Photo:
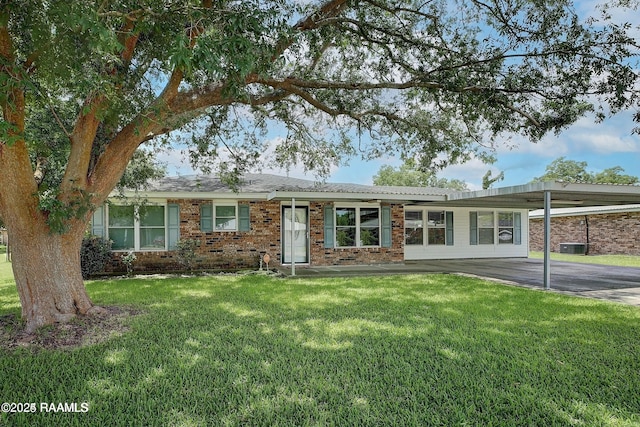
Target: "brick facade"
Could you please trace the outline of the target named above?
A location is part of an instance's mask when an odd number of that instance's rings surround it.
[[[379,247],[371,248],[325,248],[324,243],[323,216],[324,206],[332,203],[310,203],[311,265],[325,266],[334,265],[353,265],[387,263],[400,263],[404,261],[404,209],[402,205],[395,204],[391,205],[392,231],[392,246],[388,248]]]
[[[197,252],[196,269],[234,270],[239,269],[258,269],[261,257],[267,252],[271,256],[270,267],[280,266],[282,258],[281,225],[281,214],[282,204],[278,201],[269,201],[239,200],[238,205],[249,204],[250,230],[245,232],[235,231],[223,231],[203,232],[200,228],[200,205],[212,201],[193,199],[167,200],[167,204],[178,204],[180,211],[180,239],[197,239],[200,243]],[[404,262],[404,207],[399,204],[391,205],[392,223],[392,246],[388,248],[379,247],[371,248],[324,248],[324,206],[333,204],[329,202],[310,202],[309,206],[310,242],[310,265],[322,266],[331,265],[348,265]],[[161,271],[182,269],[174,251],[162,251],[158,252],[136,252],[135,271]],[[110,271],[125,271],[120,261],[118,252],[110,266]]]
[[[571,242],[576,243],[589,243],[589,255],[615,254],[634,255],[640,255],[640,212],[625,212],[619,213],[595,214],[575,216],[551,217],[551,252],[559,252],[561,243]],[[544,226],[543,219],[530,219],[530,251],[542,251],[544,247]]]

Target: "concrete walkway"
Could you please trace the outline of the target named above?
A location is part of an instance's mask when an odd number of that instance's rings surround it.
[[[296,266],[296,276],[305,277],[333,277],[394,274],[444,273],[470,275],[497,281],[508,284],[532,288],[543,289],[543,261],[539,259],[516,258],[506,259],[481,259],[408,261],[402,264],[392,264],[318,267]],[[618,302],[631,305],[640,306],[640,268],[619,267],[551,261],[551,291]],[[291,269],[285,267],[280,269],[285,275],[291,275]]]

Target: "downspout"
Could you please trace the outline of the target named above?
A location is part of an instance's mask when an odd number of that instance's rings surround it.
[[[589,227],[588,215],[585,215],[584,218],[585,223],[586,241],[585,255],[589,255],[590,244]]]

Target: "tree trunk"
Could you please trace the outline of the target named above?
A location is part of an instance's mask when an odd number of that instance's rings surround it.
[[[31,333],[38,327],[58,322],[66,322],[79,315],[100,311],[99,307],[94,307],[85,289],[80,267],[80,250],[84,229],[78,224],[70,232],[63,234],[50,233],[48,227],[35,225],[32,229],[22,231],[9,228],[10,237],[12,244],[12,266],[22,308],[22,317],[26,322],[26,330]]]

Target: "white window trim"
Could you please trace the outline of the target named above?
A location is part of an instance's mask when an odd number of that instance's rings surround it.
[[[488,246],[497,245],[497,239],[496,214],[496,210],[478,210],[477,213],[478,220],[477,237],[478,241],[478,245],[484,246]],[[489,213],[492,215],[492,234],[493,238],[491,243],[481,243],[481,230],[485,229],[489,229],[489,227],[480,227],[480,214],[486,214]]]
[[[497,219],[496,230],[496,241],[498,245],[515,245],[515,211],[497,211],[496,214]],[[499,221],[500,223],[500,214],[510,214],[511,216],[512,225],[509,227],[501,227]],[[505,229],[511,229],[511,242],[504,242],[500,240],[500,228]]]
[[[405,212],[422,212],[422,232],[422,244],[406,244],[406,230],[405,233],[405,246],[412,247],[418,247],[435,246],[437,247],[446,246],[446,209],[441,209],[427,208],[417,209],[405,208]],[[445,229],[445,243],[441,244],[429,244],[429,229]],[[429,226],[428,215],[429,212],[443,212],[445,216],[445,222],[438,226]],[[404,220],[406,222],[406,214]],[[406,223],[405,225],[405,231],[406,229]]]
[[[212,224],[213,232],[217,232],[221,233],[228,232],[237,232],[239,227],[239,221],[238,202],[220,202],[212,201],[212,219],[213,223]],[[233,207],[235,214],[234,220],[235,224],[235,228],[231,229],[220,229],[216,228],[216,218],[217,220],[216,211],[216,207]],[[223,218],[231,218],[229,217],[220,217]]]
[[[427,245],[426,238],[425,216],[426,210],[424,209],[409,209],[405,208],[404,219],[403,218],[404,224],[404,242],[405,246],[412,247],[422,247]],[[422,243],[418,244],[407,244],[406,223],[407,219],[406,218],[406,212],[420,212],[422,216],[421,215],[422,227]]]
[[[516,246],[516,231],[515,216],[518,211],[508,210],[475,210],[478,218],[478,224],[476,233],[477,241],[479,246],[507,246],[511,245]],[[484,213],[493,213],[493,243],[480,243],[480,230],[481,230],[479,218],[481,212]],[[501,243],[499,237],[500,228],[510,228],[512,231],[512,241],[509,243]],[[499,222],[499,215],[502,213],[508,213],[512,215],[513,226],[509,227],[500,227]],[[487,226],[482,228],[487,229]]]
[[[355,204],[345,204],[335,205],[334,210],[334,235],[336,238],[335,248],[339,249],[352,248],[380,248],[382,243],[382,231],[381,204],[353,203]],[[337,211],[340,209],[356,209],[356,222],[355,226],[356,230],[355,240],[356,244],[355,246],[339,246],[337,242],[338,227],[344,227],[337,224]],[[361,234],[360,211],[361,208],[368,209],[378,209],[378,245],[361,245]]]
[[[132,251],[137,252],[160,252],[168,250],[168,211],[167,202],[162,203],[149,203],[148,206],[162,206],[164,209],[164,247],[151,249],[147,248],[142,249],[140,245],[140,232],[141,228],[140,223],[140,218],[138,214],[139,206],[134,206],[134,222],[133,226],[134,232],[134,249],[114,249],[113,252],[128,252]],[[110,226],[109,222],[110,206],[106,203],[106,216],[105,231],[108,239],[110,238],[109,234],[112,227]],[[114,206],[126,206],[128,205],[114,204]],[[158,227],[150,227],[153,228],[160,228]],[[112,228],[118,228],[117,226]]]

